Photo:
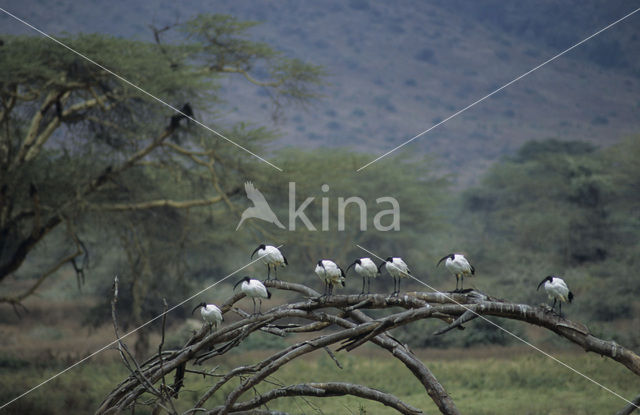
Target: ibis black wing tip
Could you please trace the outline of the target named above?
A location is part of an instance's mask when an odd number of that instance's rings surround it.
[[[289,265],[288,262],[287,258],[286,258],[283,254],[284,264],[288,266]]]
[[[475,268],[474,266],[470,264],[471,272],[472,275],[475,275]]]
[[[272,294],[267,288],[266,292],[267,290],[267,298],[270,299],[271,299],[272,295]]]
[[[574,297],[574,294],[570,291],[568,295],[569,304],[570,302],[571,304]]]

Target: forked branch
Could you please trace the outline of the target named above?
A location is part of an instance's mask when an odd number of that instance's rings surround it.
[[[205,328],[194,334],[181,349],[162,352],[141,365],[139,374],[131,376],[119,385],[105,400],[97,413],[114,413],[139,404],[140,395],[150,391],[149,383],[154,386],[174,370],[179,375],[181,384],[187,384],[188,377],[203,371],[186,369],[188,364],[201,364],[227,353],[239,345],[254,332],[261,331],[272,334],[294,336],[298,333],[314,333],[315,337],[297,341],[254,364],[229,368],[226,373],[221,373],[216,366],[216,376],[207,377],[213,382],[196,403],[190,413],[200,412],[218,415],[244,413],[271,413],[262,409],[266,403],[283,397],[300,396],[325,397],[343,395],[350,395],[379,402],[405,414],[422,413],[421,409],[412,407],[386,391],[376,390],[368,386],[337,381],[324,383],[304,383],[270,388],[253,397],[248,397],[248,392],[271,383],[270,378],[284,366],[314,351],[331,347],[335,350],[352,350],[366,343],[371,343],[382,348],[401,361],[424,387],[426,392],[443,414],[459,414],[455,404],[445,389],[427,367],[403,344],[388,334],[389,330],[423,319],[436,318],[447,322],[448,326],[439,332],[445,332],[475,318],[486,315],[522,321],[546,328],[589,351],[593,351],[619,362],[640,376],[640,358],[633,352],[613,342],[597,338],[584,325],[564,319],[543,308],[497,300],[476,291],[452,294],[415,292],[396,297],[377,294],[323,296],[306,285],[277,281],[264,281],[267,287],[295,292],[305,297],[299,301],[281,304],[262,314],[248,315],[213,332]],[[362,311],[367,309],[389,309],[394,313],[374,320]],[[245,294],[237,294],[220,306],[222,313],[227,313]],[[207,408],[210,399],[225,388],[224,404]]]

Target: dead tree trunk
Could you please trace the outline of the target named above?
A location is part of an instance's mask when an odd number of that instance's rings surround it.
[[[259,385],[267,385],[270,377],[285,365],[316,350],[324,349],[336,360],[329,347],[349,351],[367,343],[375,344],[403,363],[422,385],[442,414],[460,414],[454,402],[445,389],[427,367],[405,346],[388,334],[389,330],[423,319],[436,318],[447,322],[447,326],[433,334],[442,334],[470,320],[487,315],[522,321],[543,327],[590,351],[606,356],[622,364],[634,373],[640,376],[640,357],[633,352],[613,342],[597,338],[584,326],[557,316],[544,308],[496,300],[476,291],[452,294],[416,292],[394,297],[377,294],[322,296],[305,285],[277,281],[264,281],[268,287],[296,292],[306,297],[302,301],[283,304],[261,314],[249,316],[211,332],[205,328],[193,335],[181,349],[162,351],[142,364],[133,364],[126,358],[131,374],[107,396],[98,409],[97,414],[116,413],[142,403],[141,395],[145,394],[145,403],[175,414],[173,403],[181,387],[187,383],[187,376],[207,376],[203,371],[187,369],[188,364],[198,364],[226,353],[239,345],[254,332],[259,331],[281,336],[303,333],[315,333],[316,337],[293,344],[252,365],[236,367],[226,373],[213,375],[211,386],[188,413],[225,414],[258,413],[273,413],[263,405],[279,398],[291,396],[307,396],[324,397],[350,395],[379,402],[404,414],[424,414],[422,409],[411,406],[394,395],[362,385],[340,382],[281,385],[252,398],[246,398],[246,393]],[[234,379],[243,379],[238,385],[226,393],[223,404],[211,407],[206,403]],[[361,310],[392,308],[404,309],[384,317],[373,320]],[[220,307],[223,313],[229,312],[233,306],[245,294],[236,294]],[[166,378],[174,373],[174,385],[166,385]]]

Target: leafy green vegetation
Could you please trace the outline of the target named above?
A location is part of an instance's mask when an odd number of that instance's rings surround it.
[[[201,129],[175,119],[176,114],[72,54],[33,37],[4,37],[0,55],[0,93],[3,105],[0,115],[0,264],[3,302],[32,304],[42,298],[54,301],[85,299],[89,305],[77,313],[70,313],[22,328],[34,346],[24,353],[8,338],[0,346],[0,401],[10,400],[86,353],[85,349],[63,356],[70,331],[55,324],[67,318],[97,330],[110,321],[109,304],[112,276],[118,273],[121,283],[119,306],[124,330],[159,314],[164,297],[171,306],[245,264],[257,243],[283,244],[291,265],[279,275],[293,282],[319,282],[311,271],[318,258],[331,258],[343,265],[364,254],[355,243],[382,255],[403,255],[417,278],[440,290],[452,290],[454,279],[434,263],[451,251],[464,251],[477,268],[477,276],[464,282],[494,296],[534,304],[547,300],[534,286],[548,274],[562,275],[576,295],[575,303],[562,309],[570,318],[586,323],[594,333],[639,350],[639,289],[635,274],[640,264],[640,192],[640,141],[636,136],[604,149],[585,142],[554,139],[528,142],[513,155],[494,164],[473,188],[458,190],[440,171],[439,161],[408,152],[383,159],[372,169],[353,173],[373,156],[349,149],[343,133],[349,127],[334,109],[323,112],[334,149],[267,151],[277,134],[264,128],[244,123],[218,125],[221,77],[238,76],[259,88],[259,97],[273,97],[275,106],[312,100],[325,73],[321,68],[287,56],[247,35],[256,24],[221,15],[199,16],[183,25],[165,42],[150,43],[96,35],[68,35],[61,40],[178,107],[189,101],[197,118],[279,165],[284,174],[259,163]],[[447,348],[461,355],[497,345],[512,346],[519,343],[490,324],[473,321],[463,330],[434,338],[435,324],[419,322],[393,334],[420,352],[464,413],[514,413],[526,406],[532,413],[599,413],[623,406],[620,401],[539,355],[520,355],[507,359],[491,354],[455,359],[429,356]],[[429,399],[404,369],[380,356],[363,354],[338,356],[345,367],[342,371],[324,354],[279,371],[276,382],[293,383],[309,380],[352,380],[395,393],[412,404],[434,411]],[[126,374],[120,363],[109,362],[61,377],[11,407],[11,413],[88,413]],[[316,199],[305,212],[318,231],[310,231],[298,220],[295,233],[253,220],[236,232],[235,225],[247,203],[243,190],[244,181],[254,181],[285,225],[290,214],[289,185],[295,182],[298,207],[308,196]],[[625,396],[635,394],[633,377],[611,362],[563,351],[562,358]],[[348,397],[327,401],[284,400],[275,407],[295,413],[316,411],[382,413],[388,409]],[[374,88],[370,107],[352,106],[351,116],[364,123],[370,114],[400,114],[400,99]],[[376,214],[384,208],[377,198],[389,196],[399,201],[400,232],[381,232],[372,225]],[[251,358],[256,351],[285,346],[281,338],[251,336],[236,358]],[[593,49],[588,57],[604,68],[616,63],[618,41]],[[551,335],[540,337],[518,324],[499,323],[522,337],[557,347],[566,346]],[[338,199],[358,196],[367,204],[366,218],[354,203],[345,209],[344,231],[337,219]],[[488,151],[491,125],[479,123],[470,153]],[[415,60],[449,68],[447,60],[426,47],[415,56]],[[208,384],[204,380],[180,392],[185,408]],[[587,124],[594,128],[614,124],[615,113],[595,114]],[[231,294],[230,283],[202,295],[214,302]],[[304,116],[293,121],[314,140],[322,138]],[[2,306],[0,323],[16,327],[11,308]],[[141,335],[136,354],[146,355],[154,344]],[[385,275],[373,283],[375,291],[389,291],[390,280]],[[168,336],[167,344],[180,345],[190,329]],[[451,112],[460,107],[437,96],[436,106]],[[403,76],[405,88],[413,91],[424,81]],[[458,88],[457,99],[468,99],[475,85]],[[368,2],[350,1],[350,8],[367,13]],[[358,292],[361,281],[350,278],[345,292]],[[509,109],[499,113],[516,123],[520,111]],[[258,263],[245,273],[262,277],[265,268]],[[173,311],[173,318],[188,318],[188,307]],[[428,289],[408,279],[402,289]],[[516,60],[516,53],[495,52],[502,60]],[[39,278],[51,269],[51,284],[40,285]],[[326,232],[323,228],[325,198],[330,212]],[[389,144],[397,141],[395,131],[384,133]],[[374,83],[377,88],[392,81],[380,77]],[[329,51],[331,43],[324,41],[314,46]],[[30,299],[29,286],[43,297]],[[412,95],[419,102],[431,102],[422,95]],[[56,266],[77,248],[76,255]],[[435,124],[443,117],[429,115]],[[368,231],[359,229],[363,219]]]

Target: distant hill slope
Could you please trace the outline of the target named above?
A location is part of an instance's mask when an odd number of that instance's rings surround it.
[[[163,1],[131,4],[121,0],[108,3],[59,0],[53,7],[44,1],[10,2],[3,0],[0,4],[49,33],[99,31],[121,36],[151,39],[146,25],[154,21],[159,25],[190,17],[199,12],[225,13],[265,23],[254,30],[254,34],[287,53],[324,66],[330,75],[322,92],[326,97],[305,110],[289,110],[277,126],[283,135],[275,147],[347,146],[379,155],[400,144],[632,10],[628,2],[573,1],[559,3],[548,0],[527,3],[490,0],[481,2],[451,1],[385,3],[361,0],[312,2],[284,1],[238,1],[215,4],[202,0],[185,3]],[[459,174],[461,184],[469,183],[494,160],[511,153],[527,140],[554,137],[608,145],[640,129],[640,77],[639,13],[590,42],[546,66],[406,146],[407,151],[428,153],[438,160],[443,171]],[[223,88],[229,106],[220,110],[220,123],[242,120],[271,124],[269,100],[261,91],[231,80]],[[1,15],[0,24],[7,33],[28,32],[20,25]]]

